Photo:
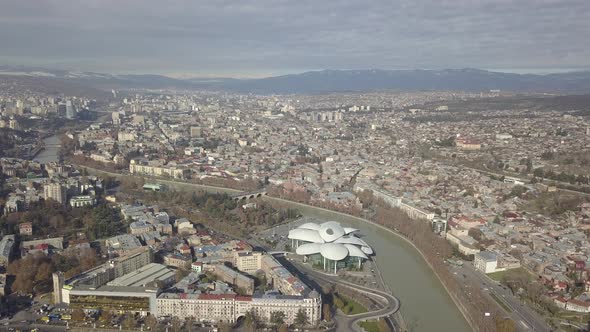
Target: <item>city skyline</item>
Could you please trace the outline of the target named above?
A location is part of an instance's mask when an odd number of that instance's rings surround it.
[[[422,1],[418,3],[404,1],[364,3],[351,1],[332,3],[250,1],[242,3],[177,2],[173,5],[163,5],[156,2],[136,2],[90,1],[82,3],[69,3],[57,0],[32,3],[25,2],[1,1],[3,10],[0,16],[0,40],[3,47],[0,63],[10,65],[40,66],[73,70],[119,73],[152,73],[180,77],[262,77],[324,69],[405,69],[480,68],[512,72],[543,73],[570,70],[588,70],[590,53],[581,42],[590,28],[586,19],[590,9],[584,1],[500,1],[452,2]]]

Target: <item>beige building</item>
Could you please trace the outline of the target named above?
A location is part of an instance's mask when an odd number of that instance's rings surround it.
[[[257,271],[262,269],[262,261],[263,253],[259,252],[237,251],[234,254],[234,259],[235,265],[238,270],[249,274],[253,274]]]
[[[152,176],[163,177],[169,177],[177,179],[184,179],[188,177],[189,171],[187,168],[184,168],[172,166],[151,166],[144,162],[137,161],[135,160],[131,160],[129,166],[129,170],[131,174],[135,174]]]
[[[216,323],[224,322],[233,323],[239,318],[244,316],[250,310],[260,319],[269,323],[272,312],[282,311],[285,315],[285,324],[293,324],[299,310],[303,310],[308,318],[308,322],[312,326],[316,325],[321,320],[321,307],[322,303],[320,295],[313,290],[306,296],[263,295],[254,297],[231,294],[195,294],[163,293],[157,299],[157,316],[176,316],[182,320],[191,316],[204,321]]]
[[[58,183],[49,183],[44,186],[44,199],[47,200],[51,199],[61,204],[65,204],[66,200],[66,189],[65,187]]]

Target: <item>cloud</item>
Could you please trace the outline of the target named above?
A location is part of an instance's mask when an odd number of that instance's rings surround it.
[[[503,68],[590,68],[590,49],[585,44],[590,28],[590,7],[586,0],[559,1],[539,0],[500,0],[488,1],[448,0],[402,1],[380,0],[289,1],[285,0],[223,1],[90,0],[72,1],[64,0],[14,1],[0,0],[0,43],[2,47],[0,62],[57,66],[85,70],[120,72],[196,73],[255,74],[262,72],[283,72],[329,68],[434,68],[457,67]]]

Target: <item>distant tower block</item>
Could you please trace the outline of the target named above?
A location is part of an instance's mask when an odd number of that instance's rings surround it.
[[[62,289],[64,285],[65,281],[65,278],[63,272],[58,271],[58,272],[53,273],[53,294],[54,304],[59,304],[63,302],[62,293]]]

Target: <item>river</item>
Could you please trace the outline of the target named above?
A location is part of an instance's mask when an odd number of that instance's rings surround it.
[[[39,153],[35,156],[33,160],[41,163],[58,162],[59,160],[59,151],[61,147],[61,142],[58,135],[53,135],[44,139],[44,149]]]

